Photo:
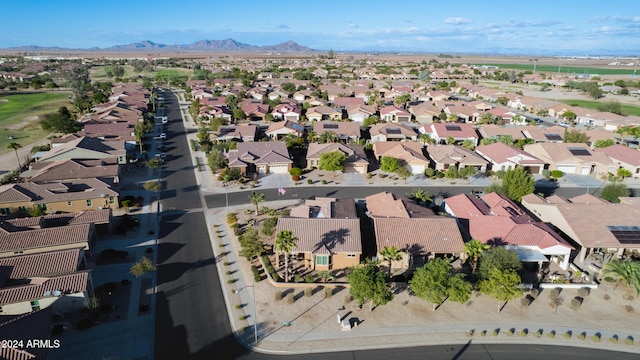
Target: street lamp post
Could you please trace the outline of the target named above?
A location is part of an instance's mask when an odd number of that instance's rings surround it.
[[[226,183],[226,181],[224,186],[225,188],[225,192],[226,208],[226,213],[229,214],[229,210],[228,193],[228,189]]]
[[[256,304],[255,289],[254,285],[247,285],[234,290],[232,291],[236,294],[237,294],[244,289],[249,287],[252,289],[253,301],[253,310],[254,330],[254,344],[257,344],[258,335],[257,332],[257,315]]]

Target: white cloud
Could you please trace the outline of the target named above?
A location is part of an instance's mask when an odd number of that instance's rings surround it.
[[[352,22],[348,24],[348,27],[351,28],[356,28],[360,27],[356,24]]]
[[[470,19],[459,17],[447,17],[446,19],[445,17],[444,23],[456,25],[468,24],[472,22],[472,20]]]

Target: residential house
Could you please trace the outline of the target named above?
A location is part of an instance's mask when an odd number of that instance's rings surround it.
[[[462,256],[464,243],[458,226],[455,219],[446,217],[436,216],[430,209],[420,206],[405,198],[388,192],[383,192],[366,197],[367,214],[373,221],[376,245],[377,258],[381,259],[380,252],[386,247],[396,247],[403,255],[401,260],[392,262],[391,268],[414,269],[424,265],[428,260],[438,256]]]
[[[0,258],[0,285],[0,305],[3,315],[19,315],[44,308],[51,307],[57,314],[62,314],[81,310],[84,306],[84,300],[90,288],[91,290],[89,271],[78,270],[84,267],[84,249],[80,248],[69,249]]]
[[[282,139],[285,135],[293,135],[299,137],[303,137],[305,130],[304,125],[294,121],[288,120],[276,122],[271,122],[271,123],[265,133],[269,137],[274,140],[278,140]]]
[[[288,173],[291,168],[293,163],[290,157],[285,143],[280,141],[274,141],[270,142],[256,142],[238,143],[237,150],[232,150],[228,152],[228,160],[230,168],[239,168],[243,175],[256,174],[283,173]]]
[[[640,178],[640,150],[634,149],[618,144],[615,145],[603,148],[595,149],[595,152],[602,153],[606,155],[610,159],[619,167],[628,170],[634,178]]]
[[[52,148],[41,156],[37,161],[41,162],[74,159],[84,160],[97,159],[104,159],[115,158],[118,164],[126,164],[127,152],[124,142],[120,141],[110,141],[84,136],[69,135],[63,138],[57,139],[59,141],[52,141]]]
[[[285,230],[291,231],[297,239],[291,253],[295,257],[294,262],[303,263],[304,267],[314,270],[324,270],[345,269],[359,264],[362,256],[362,242],[360,228],[360,221],[357,216],[354,200],[350,199],[317,198],[313,200],[306,200],[305,204],[293,208],[290,217],[282,217],[278,219],[276,230],[278,232]]]
[[[309,121],[334,120],[342,120],[342,112],[331,107],[322,105],[324,106],[317,106],[307,109],[306,116]]]
[[[479,138],[474,128],[471,124],[459,123],[433,123],[433,124],[421,127],[419,131],[422,133],[430,133],[432,138],[435,140],[436,144],[446,144],[449,138],[453,139],[456,143],[468,140],[472,141],[474,146],[478,145]]]
[[[298,107],[291,104],[286,103],[282,103],[275,106],[271,113],[275,121],[276,120],[288,120],[298,122],[300,119],[301,111]]]
[[[383,121],[395,123],[406,123],[411,122],[411,113],[394,105],[387,105],[389,106],[384,106],[379,110],[380,114],[380,120]]]
[[[413,175],[424,174],[426,168],[429,167],[430,162],[423,153],[421,144],[414,142],[390,142],[375,142],[373,145],[373,151],[378,161],[384,156],[388,156],[400,160],[401,164],[409,169]]]
[[[559,170],[566,174],[592,175],[593,176],[604,174],[610,172],[614,173],[618,167],[606,154],[592,150],[587,144],[581,143],[537,143],[535,144],[525,145],[524,150],[527,152],[549,164],[548,170]]]
[[[497,171],[507,171],[516,167],[519,166],[533,174],[541,174],[546,166],[545,161],[540,159],[525,151],[510,146],[500,142],[497,142],[489,145],[481,145],[475,148],[475,152],[482,156],[490,162],[490,170]]]
[[[365,104],[364,98],[352,97],[336,97],[333,102],[334,106],[340,109],[344,109],[353,108],[355,107],[364,106]]]
[[[517,113],[498,107],[487,110],[487,112],[491,114],[496,122],[497,122],[501,119],[504,124],[507,124],[512,122],[513,118],[516,114]]]
[[[510,136],[514,140],[523,140],[527,138],[522,131],[523,127],[508,127],[497,125],[492,124],[482,125],[482,126],[478,128],[478,132],[483,139],[488,138],[497,139],[501,136]]]
[[[433,163],[434,169],[441,171],[446,171],[451,166],[460,169],[467,167],[472,167],[476,169],[478,173],[486,173],[489,162],[484,158],[465,147],[454,145],[428,145],[426,150],[429,157]]]
[[[265,104],[259,103],[250,102],[246,102],[241,105],[241,110],[245,113],[246,117],[249,121],[265,121],[266,116],[269,112],[269,106]]]
[[[543,262],[555,261],[564,271],[568,268],[571,252],[574,248],[557,234],[545,223],[536,221],[509,199],[494,192],[479,198],[465,194],[456,195],[445,199],[444,209],[447,213],[456,218],[468,232],[471,238],[489,245],[508,247],[516,251],[523,262],[537,263],[540,270]]]
[[[26,228],[15,226],[8,221],[0,221],[0,258],[5,258],[20,255],[36,254],[51,251],[60,251],[60,250],[81,248],[87,250],[95,241],[95,227],[93,223],[61,226],[56,226],[41,228]]]
[[[331,132],[338,136],[342,141],[347,142],[358,142],[361,136],[360,125],[358,122],[325,121],[317,121],[313,123],[313,129],[319,137],[326,132]]]
[[[468,123],[474,123],[481,117],[481,112],[472,105],[463,103],[453,103],[451,104],[446,104],[443,110],[444,113],[455,116],[456,120],[455,122]]]
[[[370,129],[371,143],[390,141],[405,141],[409,142],[417,140],[418,135],[414,129],[406,125],[398,123],[399,124],[389,123],[379,123],[372,125]]]
[[[430,102],[423,102],[416,105],[410,105],[409,108],[410,113],[415,117],[415,121],[422,124],[431,124],[435,121],[439,121],[439,117],[442,112],[441,109]]]
[[[36,339],[48,339],[51,335],[51,323],[53,315],[51,307],[31,312],[16,316],[0,316],[0,338],[7,339],[21,340],[25,345],[29,340]],[[0,358],[4,359],[13,360],[47,359],[49,351],[55,351],[56,349],[51,350],[45,347],[40,347],[22,348],[5,346],[0,349]]]
[[[563,141],[565,132],[567,131],[566,128],[556,125],[546,128],[534,126],[527,126],[521,129],[526,138],[531,139],[536,143],[546,142],[553,143],[562,143]]]
[[[37,207],[48,213],[64,212],[62,213],[84,211],[88,210],[115,209],[119,208],[119,194],[106,183],[94,178],[65,180],[40,184],[28,182],[0,186],[0,210],[2,215],[6,215],[18,213],[27,213]]]
[[[69,160],[62,160],[32,163],[28,165],[30,169],[20,174],[20,177],[34,183],[38,183],[61,182],[67,180],[72,180],[96,178],[112,186],[119,183],[121,166],[116,163],[115,159],[85,160],[67,159]]]
[[[607,202],[590,195],[582,195],[578,198],[563,199],[557,196],[546,198],[533,194],[529,194],[522,197],[522,205],[542,221],[550,223],[579,246],[579,251],[574,260],[578,264],[585,270],[592,272],[598,272],[602,267],[605,259],[603,255],[621,257],[625,254],[640,254],[640,206],[629,204],[615,204]]]
[[[230,126],[220,126],[218,129],[217,134],[210,134],[211,141],[234,141],[251,142],[255,141],[256,136],[257,132],[257,125],[234,125]]]
[[[347,108],[347,114],[348,118],[354,122],[361,124],[365,121],[364,120],[376,113],[375,107],[364,105],[359,106]]]
[[[355,173],[366,174],[368,171],[368,167],[369,163],[365,154],[362,146],[349,144],[345,145],[338,143],[328,143],[322,144],[314,143],[310,143],[307,153],[307,168],[318,168],[320,159],[322,154],[335,151],[341,151],[346,157],[344,164],[344,173]]]

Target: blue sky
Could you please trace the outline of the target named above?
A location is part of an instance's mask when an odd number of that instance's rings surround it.
[[[427,1],[413,0],[379,1],[327,0],[323,1],[211,0],[207,1],[127,0],[96,1],[62,0],[14,0],[2,5],[2,30],[0,34],[0,48],[30,45],[77,48],[104,47],[148,40],[165,44],[185,44],[205,39],[232,39],[254,45],[272,45],[289,40],[320,50],[361,51],[444,52],[501,54],[590,54],[637,55],[640,51],[640,0],[579,1],[548,0],[530,1]]]

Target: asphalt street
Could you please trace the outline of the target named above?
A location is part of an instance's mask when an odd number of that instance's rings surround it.
[[[170,122],[165,127],[168,138],[165,142],[167,149],[167,161],[162,170],[163,190],[161,194],[161,208],[158,256],[155,349],[154,359],[213,359],[217,360],[236,359],[282,359],[282,355],[270,355],[253,352],[241,346],[232,333],[205,221],[202,202],[191,162],[185,131],[180,115],[177,98],[171,92],[165,92],[161,95],[166,99],[167,112]],[[517,358],[523,360],[546,358],[581,359],[637,359],[637,354],[611,352],[589,349],[555,346],[515,345],[476,345],[471,343],[464,345],[454,345],[350,351],[334,353],[311,353],[303,356],[294,354],[296,359],[377,360],[398,358],[409,359],[457,359],[504,360]],[[411,191],[411,187],[404,188],[356,187],[303,187],[290,189],[285,196],[279,197],[275,189],[264,190],[266,201],[324,196],[363,198],[370,194],[385,190],[401,194]],[[226,206],[225,193],[205,196],[206,208]],[[445,193],[450,195],[471,191],[473,187],[427,188],[432,194]],[[249,191],[228,194],[230,206],[248,203]],[[583,193],[585,189],[559,189],[559,194],[569,196]]]

